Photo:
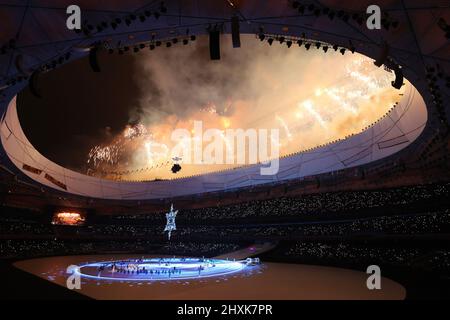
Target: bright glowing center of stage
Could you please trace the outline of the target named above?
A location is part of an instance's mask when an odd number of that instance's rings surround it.
[[[194,258],[152,258],[150,259],[135,259],[97,262],[85,264],[79,267],[79,273],[82,277],[100,280],[139,281],[157,281],[180,280],[197,279],[224,276],[242,271],[249,266],[248,261],[235,261],[214,259]]]

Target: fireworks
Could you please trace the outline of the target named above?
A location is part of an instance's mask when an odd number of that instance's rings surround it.
[[[120,151],[120,147],[114,143],[114,145],[104,146],[95,146],[89,151],[87,163],[93,165],[96,169],[100,164],[104,163],[112,165],[117,164],[119,159]]]
[[[132,139],[147,135],[147,130],[145,126],[143,124],[139,123],[135,125],[128,125],[125,129],[123,133],[123,137],[126,139]]]
[[[96,168],[107,166],[117,166],[122,158],[124,158],[124,154],[125,150],[129,148],[132,142],[141,138],[148,138],[149,134],[148,134],[147,129],[143,124],[140,123],[132,125],[127,125],[122,134],[117,137],[111,144],[107,145],[97,145],[90,149],[88,156],[87,164],[92,166]],[[139,146],[140,142],[137,143]]]
[[[271,54],[275,48],[258,56],[253,48],[252,54],[254,66],[245,71],[250,76],[228,83],[203,83],[196,87],[189,85],[189,95],[183,94],[183,83],[178,87],[177,77],[168,77],[169,88],[180,88],[180,95],[174,90],[161,90],[161,104],[155,108],[157,115],[153,118],[151,112],[145,112],[140,119],[142,123],[129,124],[109,142],[94,147],[89,151],[87,163],[90,169],[107,177],[135,180],[168,179],[173,178],[170,168],[176,158],[184,167],[177,177],[181,177],[233,168],[235,164],[220,165],[214,164],[190,165],[187,160],[192,158],[198,142],[198,131],[216,129],[221,132],[219,138],[225,153],[235,150],[235,144],[227,139],[226,130],[241,129],[279,129],[282,134],[279,141],[271,141],[280,148],[280,157],[321,145],[361,132],[367,125],[376,121],[390,109],[400,93],[391,87],[393,74],[373,65],[373,61],[357,54],[343,57],[337,52],[335,59],[323,60],[316,59],[320,53],[306,65],[299,55],[292,51],[280,53]],[[171,137],[175,129],[185,129],[191,136],[174,142]],[[165,77],[173,72],[158,73],[166,70],[159,65],[154,68],[141,68],[151,70],[163,82]],[[226,96],[214,87],[223,89],[224,84],[234,89]],[[203,128],[199,130],[194,126],[194,121],[201,121]],[[213,71],[227,74],[226,66]],[[294,70],[303,70],[301,76]],[[158,63],[149,59],[146,63]],[[195,82],[194,78],[189,78],[190,82]],[[189,100],[192,95],[197,99]],[[178,107],[176,113],[173,106]]]

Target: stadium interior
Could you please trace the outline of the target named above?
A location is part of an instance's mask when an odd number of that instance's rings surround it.
[[[369,30],[366,25],[368,1],[344,0],[301,1],[209,0],[159,1],[138,0],[76,1],[82,12],[81,30],[68,30],[66,9],[75,0],[17,1],[0,3],[0,105],[1,121],[0,172],[0,272],[7,275],[2,282],[0,297],[7,299],[416,299],[450,299],[450,6],[448,1],[430,0],[378,1],[382,14],[381,30]],[[212,128],[280,128],[279,171],[273,175],[260,175],[261,162],[228,165],[189,164],[166,153],[149,153],[149,144],[168,145],[166,133],[199,119]],[[85,263],[81,290],[66,289],[66,266]],[[367,267],[374,265],[381,270],[383,290],[366,289]],[[172,269],[161,273],[180,280],[161,282],[159,270],[145,283],[154,258]],[[103,267],[130,280],[118,284],[102,275]],[[197,279],[179,266],[199,262]],[[89,275],[89,263],[99,263],[99,269]],[[242,260],[244,271],[232,264]],[[176,212],[172,222],[166,214]]]

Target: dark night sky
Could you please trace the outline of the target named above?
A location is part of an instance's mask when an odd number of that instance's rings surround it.
[[[94,73],[90,68],[87,58],[77,60],[51,72],[41,75],[38,81],[38,87],[43,98],[39,99],[33,96],[28,88],[18,95],[18,110],[19,118],[26,136],[35,147],[45,156],[51,160],[72,169],[79,169],[85,163],[87,154],[92,146],[105,140],[106,127],[110,127],[113,134],[119,132],[130,121],[129,111],[138,105],[137,100],[139,91],[133,78],[135,56],[99,53],[99,62],[102,72]]]

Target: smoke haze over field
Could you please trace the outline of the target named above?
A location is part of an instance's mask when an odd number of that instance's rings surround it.
[[[208,37],[201,37],[185,46],[179,43],[167,49],[164,45],[152,51],[145,49],[136,54],[101,56],[102,74],[96,74],[80,69],[71,70],[81,94],[76,97],[76,106],[88,114],[87,124],[80,124],[82,138],[78,145],[90,146],[89,163],[85,163],[89,150],[73,147],[80,155],[73,152],[70,161],[78,163],[78,168],[83,171],[87,166],[111,178],[138,179],[171,178],[175,176],[170,172],[171,156],[168,152],[175,145],[170,136],[174,129],[184,128],[194,133],[193,127],[194,121],[202,121],[204,129],[280,129],[280,155],[286,155],[332,141],[358,132],[384,115],[398,99],[399,92],[391,87],[392,74],[374,66],[372,60],[358,54],[347,53],[343,55],[331,49],[326,53],[313,47],[308,51],[295,45],[290,48],[275,41],[272,46],[260,41],[252,35],[242,36],[242,48],[232,48],[230,35],[221,38],[221,61],[211,61],[209,57]],[[185,165],[177,177],[229,168],[234,166],[204,165]],[[98,112],[90,115],[89,107]]]

